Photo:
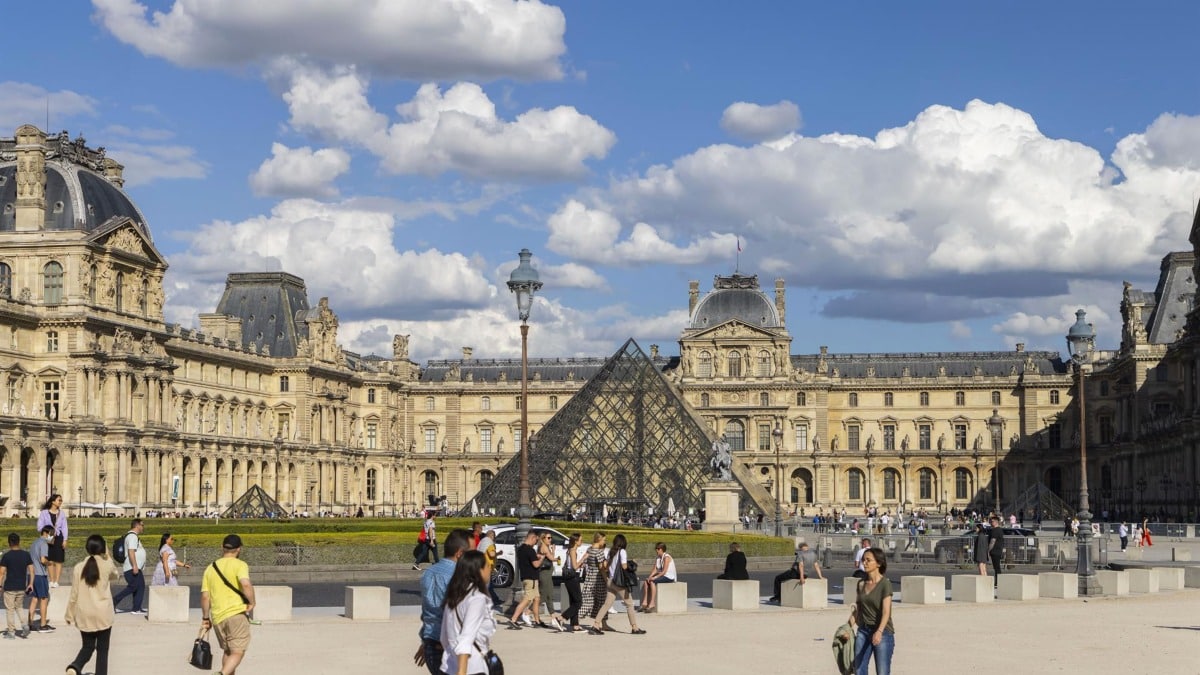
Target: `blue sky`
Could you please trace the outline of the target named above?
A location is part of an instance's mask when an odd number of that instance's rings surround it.
[[[170,259],[167,317],[186,324],[215,307],[227,272],[282,268],[306,278],[311,301],[327,294],[341,318],[341,339],[350,350],[387,352],[392,333],[410,333],[416,359],[454,356],[467,345],[481,358],[519,354],[514,304],[503,284],[521,246],[533,249],[546,284],[534,314],[531,354],[560,356],[608,354],[630,335],[672,353],[686,318],[687,281],[731,272],[739,237],[742,272],[787,279],[793,352],[916,351],[1060,348],[1076,307],[1086,307],[1107,349],[1118,342],[1121,281],[1152,289],[1163,254],[1184,248],[1200,188],[1200,96],[1189,30],[1200,18],[1196,3],[971,3],[544,3],[503,0],[365,0],[244,3],[237,0],[76,0],[66,3],[0,3],[48,28],[10,33],[10,53],[24,55],[0,66],[0,135],[27,121],[56,130],[81,133],[126,165],[127,189],[145,212],[157,243]]]

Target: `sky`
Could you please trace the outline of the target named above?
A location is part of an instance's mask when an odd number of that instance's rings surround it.
[[[1076,308],[1086,309],[1104,350],[1119,344],[1121,283],[1153,290],[1163,255],[1185,249],[1200,191],[1200,97],[1193,34],[1200,8],[1195,2],[822,3],[451,0],[90,0],[0,0],[4,15],[41,28],[5,32],[10,58],[0,63],[0,136],[25,123],[82,136],[125,165],[126,188],[148,220],[156,245],[169,259],[166,318],[190,327],[216,307],[228,272],[286,270],[305,279],[311,303],[326,295],[340,319],[339,340],[352,352],[389,354],[392,334],[410,334],[414,359],[453,358],[469,345],[477,358],[518,356],[521,350],[515,301],[504,285],[522,247],[531,249],[544,284],[529,319],[531,356],[608,356],[629,336],[672,355],[686,322],[689,279],[709,290],[714,275],[756,274],[769,294],[777,277],[786,279],[792,353],[987,351],[1026,347],[1062,351]]]

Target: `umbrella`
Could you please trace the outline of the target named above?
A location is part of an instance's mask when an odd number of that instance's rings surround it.
[[[479,510],[476,499],[473,498],[470,504],[469,514],[473,516],[478,514]]]
[[[667,515],[674,516],[676,512],[676,507],[672,497],[669,496],[667,506]]]
[[[602,508],[602,518],[603,522],[607,522],[608,516],[608,508],[607,504],[604,504]]]

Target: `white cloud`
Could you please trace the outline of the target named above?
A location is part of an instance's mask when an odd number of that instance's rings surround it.
[[[698,264],[729,257],[736,251],[737,243],[736,235],[711,232],[696,237],[685,246],[680,246],[665,239],[655,227],[641,221],[633,225],[626,239],[619,241],[622,229],[620,222],[609,213],[602,210],[589,208],[579,201],[572,198],[547,220],[550,234],[546,245],[553,251],[589,262],[613,265],[666,264]]]
[[[950,335],[957,339],[963,340],[970,339],[973,333],[971,327],[963,321],[953,321],[950,325]]]
[[[551,180],[582,177],[587,173],[586,160],[604,158],[616,140],[614,133],[570,106],[525,111],[511,121],[501,119],[488,95],[475,83],[457,83],[444,92],[434,83],[421,86],[412,100],[395,107],[401,120],[393,123],[367,101],[368,80],[354,68],[339,68],[328,72],[291,62],[279,63],[274,73],[290,80],[284,98],[291,112],[290,123],[295,129],[346,144],[358,145],[380,157],[382,167],[391,173],[437,175],[451,170],[473,177],[505,181],[522,180]]]
[[[279,56],[300,56],[327,65],[356,64],[379,75],[419,79],[497,78],[556,79],[563,75],[559,60],[564,53],[565,17],[560,9],[535,0],[343,0],[290,0],[286,2],[247,2],[243,0],[176,0],[166,11],[152,11],[136,0],[92,0],[99,22],[117,38],[147,55],[160,57],[185,67],[218,67],[261,64]]]
[[[602,290],[608,288],[607,280],[592,269],[577,263],[568,263],[561,265],[545,265],[539,267],[540,278],[546,284],[555,288],[573,288]],[[511,272],[511,268],[516,266],[514,262],[506,272]]]
[[[51,124],[61,129],[64,121],[81,116],[92,116],[96,114],[97,102],[91,97],[68,90],[49,91],[39,86],[27,83],[11,81],[0,82],[0,135],[10,136],[22,124],[33,124],[43,126],[49,110]]]
[[[785,100],[767,106],[745,102],[736,102],[725,108],[720,122],[721,128],[736,138],[757,142],[773,140],[799,129],[801,124],[800,110],[796,104],[790,101]]]
[[[117,141],[109,145],[107,154],[119,162],[124,166],[123,176],[127,187],[142,185],[158,180],[167,179],[185,179],[204,178],[208,172],[208,164],[195,157],[195,149],[189,146],[179,145],[150,144],[128,141]]]
[[[249,179],[250,185],[254,193],[259,196],[308,197],[328,198],[337,196],[338,190],[332,183],[350,168],[350,155],[339,148],[329,148],[313,151],[311,147],[290,148],[280,143],[272,143],[272,157],[264,161]]]

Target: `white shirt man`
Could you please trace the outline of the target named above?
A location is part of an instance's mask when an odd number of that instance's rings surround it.
[[[861,541],[861,545],[855,553],[855,571],[853,576],[861,578],[866,578],[866,572],[862,562],[864,554],[871,547],[872,543],[869,538],[863,538]]]

